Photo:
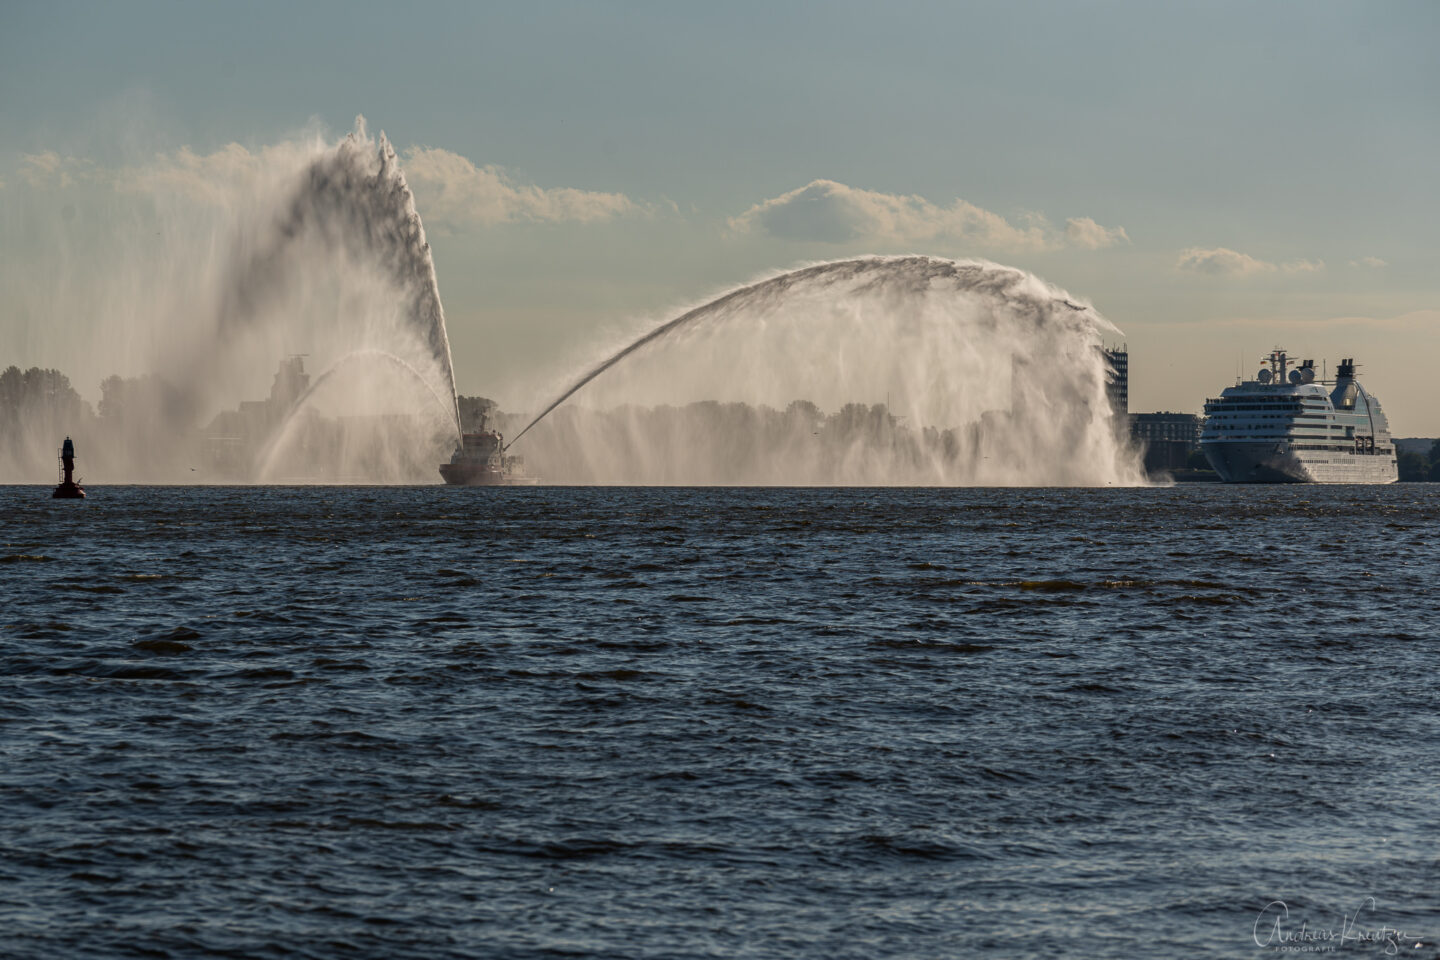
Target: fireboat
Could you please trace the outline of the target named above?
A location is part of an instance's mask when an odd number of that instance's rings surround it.
[[[74,446],[71,438],[67,436],[60,451],[61,481],[52,494],[52,499],[82,499],[86,497],[85,489],[73,478],[74,466]]]
[[[532,485],[538,482],[538,478],[524,476],[523,457],[507,456],[502,434],[495,430],[485,429],[483,421],[481,431],[463,434],[450,462],[439,465],[440,474],[447,484],[469,486],[498,485]]]

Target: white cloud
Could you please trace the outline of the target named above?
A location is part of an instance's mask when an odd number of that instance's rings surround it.
[[[1387,262],[1377,257],[1371,256],[1367,256],[1349,261],[1349,265],[1353,267],[1376,268],[1382,268],[1388,266]]]
[[[1321,260],[1295,259],[1278,265],[1226,248],[1187,248],[1181,252],[1175,267],[1182,271],[1213,276],[1250,276],[1280,272],[1288,274],[1311,274],[1325,270],[1325,263]]]
[[[262,176],[278,177],[290,174],[304,162],[309,150],[305,145],[290,143],[264,148],[256,154],[234,143],[209,154],[199,155],[186,146],[171,154],[158,154],[140,165],[111,168],[100,167],[89,159],[58,155],[52,151],[23,156],[18,174],[33,190],[63,189],[82,184],[101,185],[122,193],[179,194],[188,199],[212,203],[223,203],[233,200],[235,188],[247,185]]]
[[[53,151],[47,151],[40,154],[22,154],[19,175],[33,188],[39,189],[45,187],[54,173],[60,168],[62,161],[58,154]]]
[[[78,180],[92,178],[94,169],[90,161],[68,156],[63,157],[53,151],[46,151],[38,154],[22,154],[19,175],[32,189],[41,189],[52,187],[68,188]]]
[[[761,202],[728,223],[737,232],[758,231],[779,239],[840,244],[855,241],[910,243],[925,241],[948,241],[1009,251],[1037,251],[1061,247],[1066,241],[1092,249],[1129,240],[1122,228],[1105,228],[1088,218],[1069,221],[1063,237],[1040,214],[1029,214],[1015,225],[1002,216],[959,199],[944,208],[918,195],[896,195],[858,189],[831,180],[815,180],[803,187]]]
[[[1258,326],[1300,330],[1313,330],[1317,328],[1331,328],[1347,331],[1372,328],[1379,331],[1432,333],[1440,328],[1440,309],[1423,309],[1391,317],[1351,315],[1343,316],[1239,316],[1213,319],[1207,322],[1214,326],[1240,327],[1252,330]]]
[[[1218,276],[1226,275],[1241,276],[1275,272],[1278,268],[1272,263],[1254,258],[1242,253],[1226,248],[1203,249],[1199,248],[1189,248],[1182,251],[1175,267],[1183,271]]]
[[[115,190],[123,192],[166,194],[174,193],[205,204],[220,205],[231,201],[237,187],[251,183],[263,174],[262,168],[273,153],[299,154],[297,149],[271,147],[255,153],[238,144],[232,143],[212,153],[201,155],[184,146],[174,154],[158,154],[145,166],[120,168],[112,175]],[[297,163],[291,160],[277,169],[292,169]]]
[[[514,181],[497,167],[478,167],[462,155],[438,148],[410,148],[402,168],[427,222],[464,226],[530,221],[591,223],[647,209],[619,193],[600,193],[568,188],[546,188]],[[47,152],[23,157],[18,173],[32,188],[68,187],[80,181],[108,184],[119,192],[179,196],[204,204],[220,206],[234,202],[237,192],[264,180],[292,176],[314,155],[318,143],[287,142],[253,151],[235,142],[208,154],[198,154],[186,147],[170,154],[159,154],[144,164],[107,170],[95,167],[91,162]]]
[[[637,212],[643,209],[623,194],[584,191],[572,188],[546,188],[516,182],[495,166],[478,167],[464,156],[439,148],[412,147],[406,152],[403,169],[426,219],[459,225],[508,223],[522,221],[592,223]]]
[[[1123,244],[1130,244],[1130,239],[1123,227],[1106,228],[1091,218],[1068,218],[1066,229],[1066,239],[1074,246],[1093,250]]]

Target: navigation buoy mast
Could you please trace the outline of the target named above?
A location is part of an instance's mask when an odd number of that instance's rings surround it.
[[[85,498],[85,491],[73,477],[75,452],[72,440],[67,436],[64,441],[59,456],[61,481],[52,494],[52,498],[59,499],[72,499]]]

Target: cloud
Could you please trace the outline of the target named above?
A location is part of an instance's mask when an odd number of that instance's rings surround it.
[[[1281,272],[1287,274],[1311,274],[1325,270],[1325,263],[1321,260],[1295,259],[1278,265],[1226,248],[1187,248],[1181,252],[1175,267],[1182,271],[1213,276],[1249,276]]]
[[[417,197],[425,221],[464,227],[526,221],[591,223],[650,209],[619,193],[599,193],[570,188],[546,188],[517,182],[494,166],[479,167],[461,155],[440,148],[410,148],[401,167]],[[252,150],[234,142],[209,154],[197,154],[186,146],[173,153],[159,154],[142,164],[111,169],[98,168],[90,161],[61,156],[52,151],[22,157],[19,176],[34,189],[68,187],[79,181],[106,184],[121,193],[175,195],[206,205],[221,206],[235,202],[236,192],[270,178],[293,176],[314,154],[319,142],[288,142]]]
[[[1275,264],[1253,258],[1245,254],[1226,248],[1203,249],[1199,248],[1189,248],[1182,251],[1176,265],[1178,270],[1215,276],[1241,276],[1274,272],[1278,269]]]
[[[262,176],[285,176],[303,164],[309,148],[302,144],[290,143],[265,148],[255,154],[240,145],[232,143],[210,154],[198,155],[186,146],[171,154],[158,154],[142,164],[112,168],[98,166],[89,159],[58,155],[53,151],[23,156],[18,172],[22,180],[33,190],[64,189],[81,184],[98,185],[123,193],[180,194],[188,199],[211,203],[233,202],[235,188],[246,185]]]
[[[93,178],[94,168],[90,161],[72,157],[63,157],[53,151],[46,151],[38,154],[22,154],[18,175],[33,189],[43,189],[53,187],[68,188],[78,181]]]
[[[1089,217],[1067,219],[1066,238],[1074,246],[1093,250],[1112,246],[1123,243],[1130,244],[1130,239],[1123,227],[1106,228]]]
[[[113,173],[113,185],[117,191],[131,193],[178,194],[203,204],[222,205],[231,201],[236,188],[253,182],[263,175],[266,163],[275,153],[298,154],[294,147],[270,147],[255,153],[238,144],[232,143],[210,154],[197,154],[185,146],[175,153],[156,155],[151,162],[142,166],[121,168]],[[292,160],[277,168],[288,169],[296,164]]]
[[[464,156],[439,148],[412,147],[405,154],[404,172],[420,203],[425,218],[457,226],[498,224],[524,221],[592,223],[639,212],[644,209],[622,193],[591,192],[572,188],[547,188],[515,182],[497,166],[478,167]]]
[[[1357,316],[1239,316],[1213,319],[1207,322],[1213,326],[1239,327],[1252,330],[1258,326],[1300,330],[1313,330],[1319,328],[1332,328],[1352,331],[1360,328],[1392,332],[1412,332],[1433,333],[1440,328],[1440,309],[1422,309],[1391,317]]]
[[[917,195],[895,195],[859,189],[830,180],[815,180],[803,187],[761,202],[728,222],[734,232],[760,232],[778,239],[839,244],[856,241],[911,243],[926,241],[947,241],[1014,252],[1050,250],[1069,242],[1092,249],[1128,240],[1123,228],[1105,228],[1088,218],[1068,221],[1065,235],[1059,235],[1043,216],[1031,213],[1015,225],[1002,216],[959,199],[943,207]]]
[[[47,186],[52,176],[59,170],[63,161],[55,151],[47,151],[40,154],[22,154],[19,174],[32,188],[39,189]]]
[[[1382,268],[1388,266],[1387,262],[1377,257],[1371,256],[1365,256],[1348,262],[1351,267],[1377,268]]]

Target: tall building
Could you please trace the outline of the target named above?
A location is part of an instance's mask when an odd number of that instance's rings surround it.
[[[270,403],[277,413],[285,413],[303,395],[310,385],[310,375],[304,371],[304,354],[294,354],[282,360],[274,379],[270,393]]]
[[[250,480],[255,457],[310,385],[310,375],[304,371],[303,355],[292,355],[281,361],[267,400],[241,401],[235,410],[220,411],[206,429],[205,441],[208,463],[208,477],[229,480]]]
[[[1128,414],[1128,350],[1125,344],[1116,350],[1107,349],[1103,351],[1110,368],[1111,376],[1107,383],[1107,394],[1115,418],[1125,418]]]

